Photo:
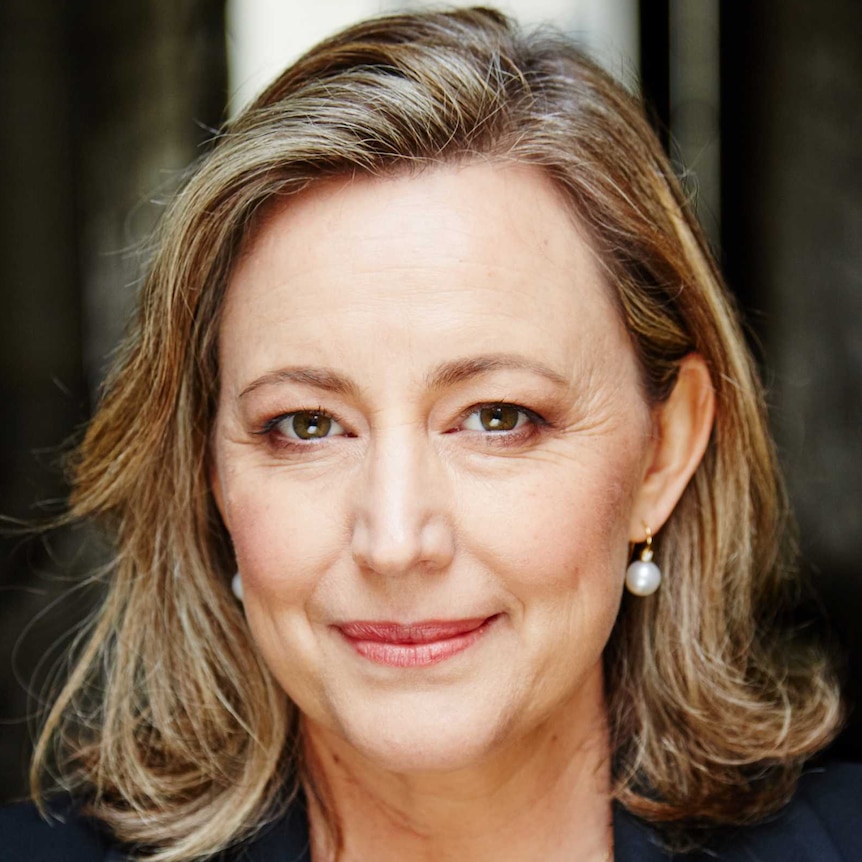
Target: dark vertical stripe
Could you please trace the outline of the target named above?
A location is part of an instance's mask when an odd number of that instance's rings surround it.
[[[656,131],[665,149],[669,153],[670,127],[670,59],[669,0],[642,0],[639,4],[639,34],[640,44],[642,93],[648,118]]]

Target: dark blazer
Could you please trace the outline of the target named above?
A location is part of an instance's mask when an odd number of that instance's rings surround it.
[[[618,807],[614,810],[614,862],[666,862],[675,858],[683,862],[854,862],[862,862],[862,764],[832,764],[806,773],[793,800],[778,816],[756,826],[728,830],[707,851],[675,857],[662,850],[656,831]],[[69,817],[62,822],[42,820],[32,804],[22,804],[0,809],[0,862],[123,862],[125,855],[96,824],[81,817]],[[222,854],[215,862],[309,862],[307,821],[301,805],[295,805],[288,814],[268,827],[253,840]]]

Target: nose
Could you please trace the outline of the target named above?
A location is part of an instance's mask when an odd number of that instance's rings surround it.
[[[439,571],[445,569],[453,558],[455,545],[451,519],[451,501],[443,466],[422,433],[412,426],[399,426],[381,431],[368,450],[361,481],[356,491],[356,506],[352,540],[353,559],[363,568],[387,576],[407,574],[417,571]]]

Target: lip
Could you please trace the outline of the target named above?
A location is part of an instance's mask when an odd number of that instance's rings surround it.
[[[354,621],[338,624],[336,628],[349,645],[361,656],[377,664],[394,667],[413,668],[437,664],[466,650],[480,639],[498,615],[455,620],[433,620],[407,624],[378,621]]]

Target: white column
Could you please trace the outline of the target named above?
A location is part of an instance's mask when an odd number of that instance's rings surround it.
[[[355,21],[378,13],[435,6],[425,0],[319,0],[315,3],[297,0],[228,0],[226,25],[228,46],[230,93],[229,111],[234,115],[297,57],[322,38]],[[581,43],[614,75],[630,84],[636,79],[639,58],[638,27],[638,0],[503,0],[495,5],[528,26],[544,22],[553,24]],[[476,0],[455,0],[454,7],[475,5]]]

